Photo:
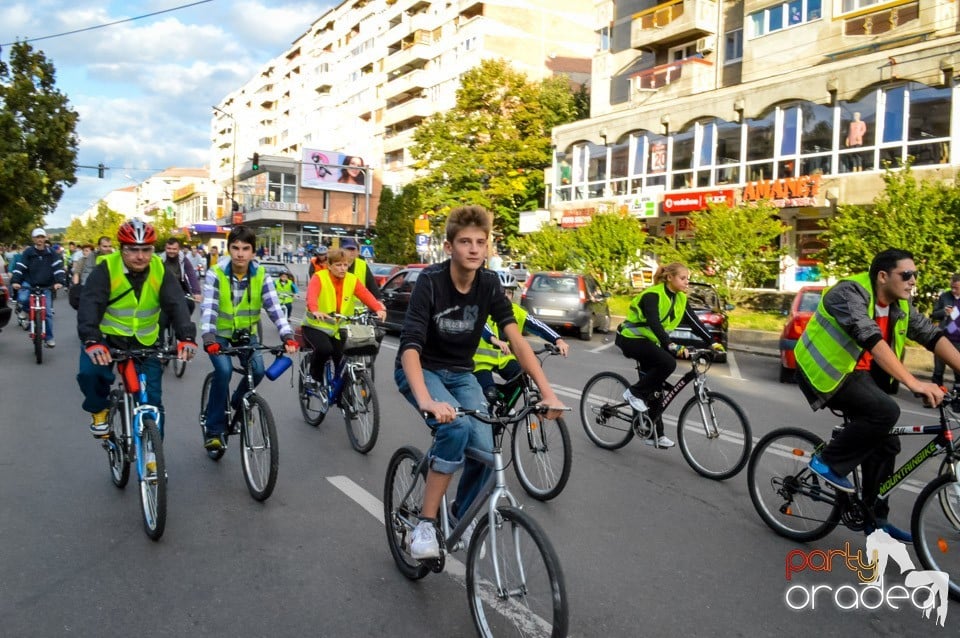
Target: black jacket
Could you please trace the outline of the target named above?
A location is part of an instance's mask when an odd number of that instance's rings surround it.
[[[62,258],[49,247],[39,252],[35,247],[31,246],[24,250],[20,259],[17,264],[11,277],[11,284],[19,284],[28,283],[32,286],[49,287],[57,283],[65,287],[67,280]]]

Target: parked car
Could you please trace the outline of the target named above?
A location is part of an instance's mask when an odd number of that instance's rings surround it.
[[[389,277],[401,270],[400,266],[395,264],[375,263],[369,263],[368,266],[372,272],[377,285],[382,287]]]
[[[409,304],[414,285],[421,271],[427,265],[418,265],[418,267],[404,268],[387,279],[381,287],[381,300],[386,308],[387,318],[379,324],[385,331],[398,333],[401,329]]]
[[[794,351],[796,343],[819,304],[825,286],[805,286],[798,291],[791,305],[787,321],[781,333],[779,342],[780,358],[780,367],[779,382],[786,383],[794,381],[796,372],[796,361]]]
[[[724,303],[716,289],[710,284],[695,282],[691,282],[689,286],[687,304],[694,313],[707,329],[714,343],[721,343],[725,350],[728,346],[729,322],[727,312],[733,309],[733,305]],[[672,340],[681,345],[695,347],[703,347],[703,341],[692,330],[682,325],[669,333]],[[721,362],[726,362],[726,353],[717,356],[716,361]]]
[[[521,297],[521,304],[530,314],[546,324],[556,328],[575,328],[582,340],[591,340],[594,330],[604,333],[610,331],[611,319],[608,303],[609,294],[603,292],[594,278],[586,274],[563,272],[538,272],[531,275]]]
[[[525,285],[529,277],[529,272],[525,263],[523,262],[510,262],[508,267],[506,269],[513,275],[514,275],[521,286]]]
[[[275,280],[279,279],[280,272],[286,272],[290,273],[290,271],[287,264],[282,262],[268,261],[258,261],[259,265],[263,267],[270,276]]]

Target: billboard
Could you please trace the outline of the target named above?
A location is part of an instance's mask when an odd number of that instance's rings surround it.
[[[366,180],[369,174],[369,168],[363,169],[366,165],[362,157],[338,152],[304,148],[302,158],[301,181],[299,185],[303,188],[310,188],[363,194],[367,192]]]

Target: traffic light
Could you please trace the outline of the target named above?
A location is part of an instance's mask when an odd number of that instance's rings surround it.
[[[105,175],[105,166],[103,163],[99,163],[97,167],[98,171],[98,178],[103,179]]]
[[[254,151],[252,158],[252,170],[256,171],[260,169],[259,153]]]

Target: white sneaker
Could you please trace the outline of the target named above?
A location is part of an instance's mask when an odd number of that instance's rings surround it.
[[[634,395],[629,388],[625,390],[622,396],[624,400],[628,401],[632,408],[638,412],[644,412],[648,410],[648,408],[644,400]]]
[[[655,440],[653,439],[647,439],[643,442],[647,445],[654,446],[661,448],[669,448],[675,446],[674,441],[664,435],[662,435]]]
[[[431,521],[425,520],[421,520],[419,524],[413,530],[410,543],[410,554],[412,558],[419,560],[439,558],[440,553],[434,525]]]

